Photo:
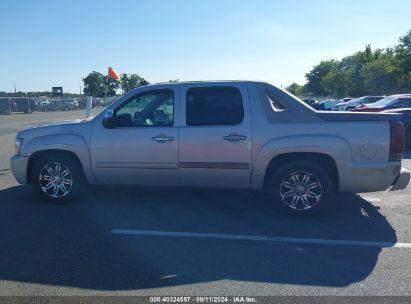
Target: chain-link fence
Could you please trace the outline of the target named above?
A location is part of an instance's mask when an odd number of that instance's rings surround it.
[[[0,114],[10,114],[20,112],[29,114],[35,111],[47,112],[50,111],[66,111],[77,110],[86,108],[86,97],[78,98],[66,98],[62,97],[58,98],[42,98],[20,97],[0,97]],[[100,98],[92,97],[92,107],[106,107],[114,102],[119,97],[112,97]]]

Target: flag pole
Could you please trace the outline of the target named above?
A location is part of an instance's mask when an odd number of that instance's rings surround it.
[[[106,108],[107,106],[107,97],[109,86],[109,76],[107,73],[107,84],[105,92],[105,96],[104,101]]]

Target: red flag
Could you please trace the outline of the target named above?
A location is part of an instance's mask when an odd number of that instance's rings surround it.
[[[108,77],[118,81],[120,80],[120,76],[113,68],[109,67],[108,70]]]

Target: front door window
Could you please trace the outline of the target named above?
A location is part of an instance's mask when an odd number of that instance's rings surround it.
[[[173,90],[165,89],[163,90],[155,90],[136,95],[118,108],[115,112],[116,127],[138,127],[161,126],[173,126],[174,122],[174,94]]]

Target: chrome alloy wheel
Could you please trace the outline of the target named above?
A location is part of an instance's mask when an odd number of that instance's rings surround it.
[[[48,196],[56,198],[60,198],[66,196],[70,191],[72,187],[73,183],[73,177],[70,171],[67,167],[60,163],[56,162],[52,162],[45,165],[41,170],[39,176],[39,183],[42,190]]]
[[[280,195],[284,204],[291,208],[295,210],[305,210],[310,209],[317,205],[321,198],[322,194],[322,185],[317,177],[308,172],[302,171],[298,171],[290,174],[284,177],[280,185]]]

